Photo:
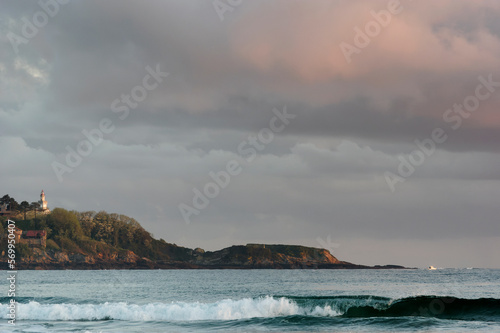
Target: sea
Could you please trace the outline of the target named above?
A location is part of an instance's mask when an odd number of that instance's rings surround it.
[[[500,332],[500,269],[457,269],[335,270],[318,270],[292,269],[288,270],[109,270],[87,271],[72,270],[52,271],[18,271],[16,278],[16,320],[14,325],[8,323],[8,271],[1,271],[3,291],[0,300],[0,332]]]

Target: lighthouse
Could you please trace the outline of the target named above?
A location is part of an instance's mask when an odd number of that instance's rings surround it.
[[[43,190],[42,191],[40,195],[40,200],[39,202],[41,211],[48,211],[48,209],[47,202],[45,198],[45,194]]]

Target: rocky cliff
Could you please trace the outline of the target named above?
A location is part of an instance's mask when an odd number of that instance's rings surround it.
[[[218,251],[201,253],[200,251],[194,253],[194,258],[190,260],[191,263],[202,266],[227,266],[260,267],[264,268],[269,267],[285,267],[300,266],[311,267],[323,264],[337,264],[341,263],[338,259],[333,256],[328,250],[316,248],[300,246],[282,245],[249,244],[245,246],[232,246]]]
[[[326,249],[289,245],[248,244],[244,246],[233,246],[217,251],[205,251],[199,248],[193,250],[180,247],[171,252],[170,259],[154,260],[138,256],[134,252],[125,250],[105,255],[101,254],[68,253],[61,251],[51,250],[45,251],[35,248],[31,256],[21,259],[17,264],[18,269],[229,269],[269,269],[308,268],[331,269],[373,268],[340,261],[336,258]],[[401,266],[378,266],[374,268],[402,268]]]

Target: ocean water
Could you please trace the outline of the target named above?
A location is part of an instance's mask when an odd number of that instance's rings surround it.
[[[7,323],[7,297],[0,297],[0,332],[402,332],[500,332],[500,270],[482,269],[392,270],[298,270],[132,270],[82,271],[20,271],[17,275],[17,319],[15,327]],[[8,287],[6,281],[3,288],[6,296]],[[7,271],[3,271],[3,281],[7,279]]]

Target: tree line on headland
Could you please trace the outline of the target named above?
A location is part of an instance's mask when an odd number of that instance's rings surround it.
[[[36,217],[36,213],[40,208],[40,203],[36,201],[34,202],[29,203],[28,201],[23,201],[19,204],[15,199],[11,197],[7,194],[0,198],[0,206],[5,206],[8,210],[13,212],[16,213],[22,212],[24,216],[24,219],[26,219],[26,215],[29,211],[34,212],[35,217]]]
[[[18,228],[22,230],[46,230],[46,250],[62,251],[72,253],[93,254],[105,258],[124,250],[133,251],[136,255],[153,260],[164,259],[170,259],[169,251],[163,246],[168,244],[163,240],[155,240],[136,220],[125,215],[110,213],[103,211],[97,213],[92,211],[86,212],[68,211],[61,208],[56,208],[50,214],[37,216],[30,219],[21,219],[14,217],[0,217],[2,227],[0,231],[1,235],[6,233],[7,219],[15,220]],[[23,244],[17,244],[19,254],[24,257],[32,255],[34,251]],[[1,237],[2,249],[7,248],[4,237]],[[170,244],[175,248],[175,244]]]

